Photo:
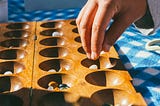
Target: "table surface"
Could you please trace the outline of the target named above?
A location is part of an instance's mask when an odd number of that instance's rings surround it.
[[[159,106],[160,104],[160,53],[156,52],[152,52],[145,50],[145,44],[149,41],[153,39],[160,38],[160,30],[157,31],[153,34],[149,36],[146,36],[139,32],[134,26],[134,25],[129,26],[126,30],[118,40],[115,45],[114,45],[125,67],[130,73],[133,79],[133,84],[137,91],[138,92],[140,92],[143,96],[148,105],[149,106]],[[80,8],[68,9],[63,9],[49,10],[47,11],[41,10],[29,12],[26,12],[24,8],[24,1],[22,0],[8,0],[8,15],[9,13],[8,20],[10,22],[16,22],[37,21],[51,20],[64,19],[62,20],[71,19],[75,19],[78,15]]]

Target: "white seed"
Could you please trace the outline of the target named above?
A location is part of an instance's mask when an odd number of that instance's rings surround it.
[[[55,69],[52,69],[48,70],[48,72],[56,72],[56,70]]]
[[[105,54],[107,52],[101,51],[100,54]]]
[[[54,90],[53,86],[50,86],[46,89],[50,90]]]
[[[8,47],[11,48],[13,48],[13,46]]]
[[[54,32],[53,31],[52,36],[60,36],[62,35],[58,32]]]
[[[7,71],[3,74],[5,75],[9,75],[13,74],[11,71]]]
[[[90,66],[89,69],[98,69],[98,66],[94,64]]]

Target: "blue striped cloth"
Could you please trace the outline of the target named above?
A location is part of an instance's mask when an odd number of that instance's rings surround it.
[[[117,42],[116,41],[115,47],[123,63],[126,68],[130,73],[133,79],[133,83],[136,90],[142,94],[146,101],[148,105],[149,106],[160,106],[160,53],[147,51],[145,48],[145,44],[149,41],[156,38],[160,38],[160,30],[149,36],[146,36],[141,33],[132,25],[122,34],[122,35]],[[9,22],[16,22],[37,21],[49,20],[64,19],[72,19],[76,18],[80,10],[80,8],[68,9],[59,9],[50,11],[38,10],[40,11],[25,12],[23,0],[8,0],[8,4],[9,4],[8,8],[9,14]]]

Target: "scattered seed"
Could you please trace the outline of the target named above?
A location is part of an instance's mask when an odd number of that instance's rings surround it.
[[[90,66],[89,69],[98,69],[98,66],[94,64]]]

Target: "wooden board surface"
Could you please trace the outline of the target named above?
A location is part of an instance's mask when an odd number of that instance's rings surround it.
[[[0,27],[0,37],[1,35],[0,44],[0,97],[1,99],[0,106],[22,106],[23,103],[25,106],[29,106],[30,104],[30,91],[32,79],[33,66],[34,54],[34,46],[35,26],[36,22],[27,22],[25,23],[11,23],[1,24]]]
[[[58,21],[28,22],[24,23],[12,23],[2,24],[0,27],[1,34],[0,45],[0,86],[7,86],[0,88],[0,97],[4,95],[15,96],[19,98],[24,102],[22,102],[23,106],[29,106],[27,105],[36,106],[99,106],[118,105],[122,106],[133,105],[146,105],[146,104],[141,94],[137,93],[134,88],[131,82],[132,79],[127,71],[121,62],[117,53],[113,46],[109,52],[102,52],[99,59],[93,61],[88,59],[82,47],[79,34],[74,20],[60,20]],[[11,74],[4,75],[5,71],[11,70],[11,68],[13,73]],[[6,84],[5,81],[9,81],[10,85]]]

